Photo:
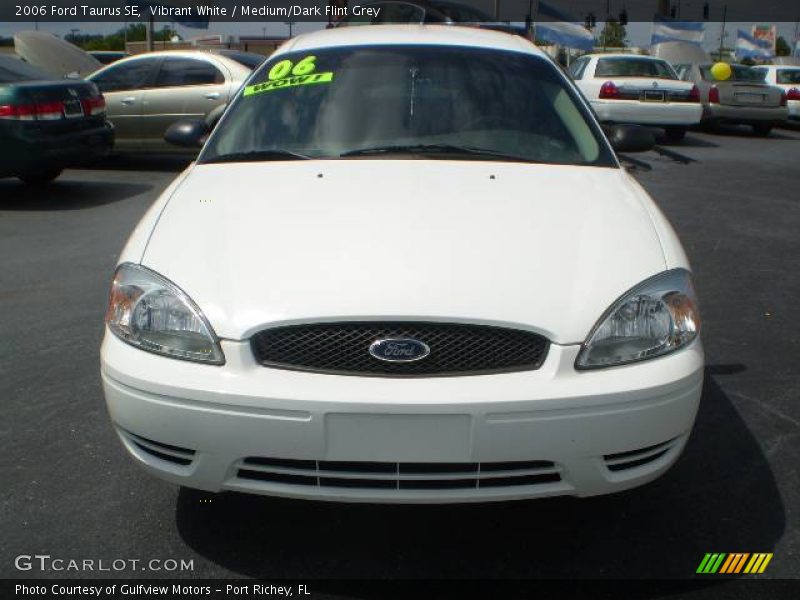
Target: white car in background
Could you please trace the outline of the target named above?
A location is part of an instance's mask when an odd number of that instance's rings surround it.
[[[651,198],[620,163],[584,99],[554,62],[523,37],[446,25],[343,27],[298,36],[287,42],[244,84],[193,164],[172,183],[138,224],[122,253],[113,279],[101,355],[103,388],[114,429],[133,458],[153,474],[191,488],[343,501],[396,502],[469,502],[565,495],[588,496],[626,490],[657,478],[675,462],[690,436],[701,395],[704,365],[697,308],[688,260],[673,230]],[[653,134],[637,126],[620,126],[611,136],[620,152],[652,148]],[[173,143],[196,144],[209,133],[204,120],[177,122],[166,135]]]
[[[570,67],[568,72],[592,106],[602,123],[628,123],[663,128],[669,141],[678,141],[685,136],[687,128],[700,122],[702,114],[698,88],[691,83],[682,81],[669,63],[662,59],[646,56],[623,54],[597,54],[581,56]]]
[[[776,86],[784,90],[786,96],[788,112],[788,119],[794,121],[800,121],[800,66],[767,65],[753,67],[754,70],[764,74],[766,83]]]

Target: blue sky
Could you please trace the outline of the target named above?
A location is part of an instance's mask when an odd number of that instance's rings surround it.
[[[188,39],[201,35],[213,34],[259,36],[266,32],[266,36],[284,36],[288,34],[288,28],[284,23],[266,22],[262,23],[254,22],[217,22],[212,21],[208,30],[197,30],[173,25],[181,36]],[[122,27],[123,23],[82,22],[62,23],[49,22],[45,23],[39,22],[39,30],[51,32],[61,36],[69,33],[70,29],[77,28],[83,33],[110,33]],[[631,22],[627,28],[629,44],[636,46],[648,46],[650,41],[651,23]],[[704,46],[708,49],[718,47],[721,22],[707,22]],[[30,30],[35,28],[34,22],[18,22],[14,23],[0,23],[0,35],[11,36],[15,31]],[[753,23],[726,23],[727,38],[725,43],[729,46],[734,45],[737,27],[749,31]],[[795,35],[796,23],[777,23],[779,35],[783,35],[791,43]],[[326,23],[296,23],[294,27],[294,34],[315,30],[324,27]],[[602,23],[598,23],[597,33],[602,30]]]

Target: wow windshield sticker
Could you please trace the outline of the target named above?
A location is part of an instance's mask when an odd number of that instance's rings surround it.
[[[281,61],[272,66],[268,74],[268,81],[245,87],[243,95],[249,96],[264,92],[297,86],[331,82],[334,76],[334,72],[316,72],[316,56],[310,55],[295,63],[287,59]]]

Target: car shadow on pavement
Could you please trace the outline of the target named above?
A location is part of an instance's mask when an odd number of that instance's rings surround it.
[[[767,136],[761,136],[755,133],[750,126],[742,125],[719,124],[710,129],[702,129],[703,133],[708,133],[715,136],[726,137],[755,138],[788,141],[800,141],[796,135],[787,135],[789,130],[785,133],[780,131],[776,128]]]
[[[670,141],[664,136],[657,136],[656,139],[658,145],[667,146],[672,146],[686,148],[718,148],[719,144],[710,141],[689,133],[684,139],[676,142]]]
[[[784,509],[773,475],[757,442],[713,377],[707,373],[703,398],[693,434],[681,459],[665,476],[649,485],[620,494],[586,499],[561,498],[515,502],[442,506],[420,505],[359,505],[290,500],[231,493],[213,496],[183,488],[177,497],[176,516],[178,531],[188,545],[206,559],[240,575],[269,578],[632,578],[692,578],[705,552],[766,552],[773,548],[785,529]],[[710,368],[721,375],[739,370],[735,365]]]
[[[0,181],[0,212],[13,210],[30,211],[49,211],[78,210],[118,202],[144,193],[152,189],[152,185],[105,181],[88,181],[72,180],[64,178],[45,186],[30,186],[12,179]]]
[[[94,170],[143,171],[168,172],[174,172],[178,173],[184,170],[196,157],[176,154],[141,153],[143,154],[115,154],[95,163],[88,168]]]

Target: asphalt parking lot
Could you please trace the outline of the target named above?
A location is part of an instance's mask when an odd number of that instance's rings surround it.
[[[166,484],[143,473],[127,458],[109,424],[99,381],[99,351],[108,286],[117,255],[133,225],[186,162],[173,158],[115,159],[94,169],[69,171],[47,190],[32,190],[13,180],[0,180],[0,436],[0,495],[0,577],[46,577],[58,574],[16,571],[13,558],[20,554],[45,554],[67,558],[193,559],[194,571],[146,576],[303,578],[553,578],[691,578],[705,552],[775,552],[764,578],[788,578],[800,575],[800,419],[798,363],[800,356],[800,129],[776,130],[769,139],[752,137],[747,129],[732,128],[713,134],[692,132],[684,142],[636,157],[652,169],[634,172],[672,221],[692,261],[701,305],[707,363],[705,390],[695,430],[683,457],[666,476],[647,486],[615,496],[445,507],[341,505],[230,494],[211,498]],[[112,575],[130,577],[144,574],[124,570]]]

